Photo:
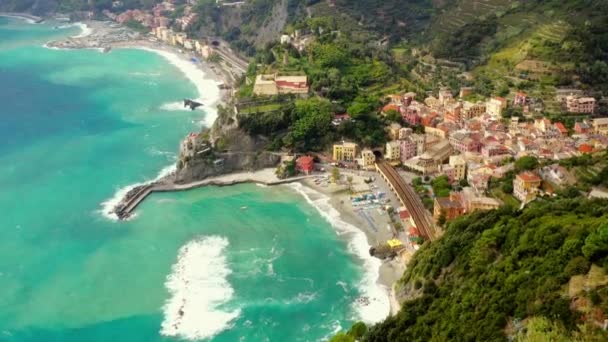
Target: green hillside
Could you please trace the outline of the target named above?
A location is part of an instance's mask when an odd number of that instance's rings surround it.
[[[582,201],[577,198],[534,203],[523,211],[514,211],[508,208],[468,216],[451,223],[445,236],[435,243],[424,246],[415,256],[399,285],[403,295],[409,298],[398,315],[372,328],[365,341],[428,341],[463,340],[496,341],[506,340],[508,336],[525,335],[529,318],[541,318],[561,330],[566,340],[606,340],[608,335],[598,329],[596,316],[588,313],[608,310],[608,277],[604,269],[608,266],[608,201]]]

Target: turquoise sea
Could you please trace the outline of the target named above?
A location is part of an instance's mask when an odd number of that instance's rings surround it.
[[[177,69],[155,53],[137,50],[116,50],[106,55],[94,50],[65,51],[43,48],[44,43],[54,38],[80,33],[77,27],[54,28],[54,23],[34,25],[18,20],[0,17],[0,341],[160,341],[183,340],[246,341],[317,341],[358,319],[377,320],[386,314],[383,301],[364,308],[354,304],[360,296],[373,295],[375,277],[371,261],[357,255],[366,249],[361,235],[351,232],[345,224],[329,225],[332,216],[323,198],[315,197],[308,201],[294,188],[283,186],[274,188],[246,185],[151,196],[140,208],[135,219],[120,223],[102,215],[103,203],[115,197],[118,191],[132,184],[155,178],[160,171],[173,164],[179,141],[187,132],[199,130],[205,111],[179,111],[168,105],[186,97],[197,97],[197,89]],[[318,208],[328,211],[323,218]]]

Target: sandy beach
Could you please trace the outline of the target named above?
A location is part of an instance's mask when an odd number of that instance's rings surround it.
[[[370,223],[365,220],[359,212],[360,209],[355,208],[351,203],[351,196],[348,189],[348,185],[341,185],[331,184],[325,187],[318,185],[311,179],[306,179],[299,182],[308,188],[320,194],[329,198],[329,204],[340,214],[340,219],[356,228],[364,234],[369,247],[385,242],[393,237],[393,232],[388,228],[390,220],[387,214],[379,209],[368,211],[368,215],[372,216],[371,220],[377,225],[377,231],[370,227]],[[377,283],[385,288],[388,294],[391,314],[395,314],[399,311],[400,306],[394,295],[393,287],[394,283],[400,279],[405,269],[405,264],[402,259],[398,257],[393,260],[383,261],[381,263],[377,279]],[[353,188],[366,188],[363,177],[356,174],[343,171],[342,175],[349,175],[353,177]]]

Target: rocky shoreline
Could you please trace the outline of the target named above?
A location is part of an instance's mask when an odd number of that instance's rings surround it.
[[[53,41],[47,43],[46,46],[50,48],[65,49],[98,49],[108,51],[119,44],[143,40],[143,35],[128,28],[115,23],[102,21],[87,21],[82,23],[86,29],[82,34]]]

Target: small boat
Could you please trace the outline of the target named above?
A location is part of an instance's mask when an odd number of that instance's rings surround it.
[[[243,210],[247,210],[249,208],[247,206],[243,206],[239,209]]]

